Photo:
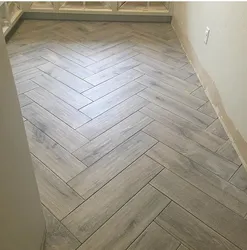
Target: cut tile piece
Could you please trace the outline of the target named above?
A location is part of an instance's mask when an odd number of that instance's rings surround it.
[[[186,81],[190,83],[195,84],[199,86],[201,86],[200,80],[198,78],[196,74],[193,74],[193,75],[187,78]]]
[[[29,97],[24,94],[20,94],[19,96],[18,94],[19,104],[20,102],[20,107],[23,107],[27,105],[32,103],[33,101],[33,100],[29,98]]]
[[[158,80],[157,80],[146,75],[139,77],[136,81],[146,86],[151,88],[155,91],[169,97],[190,107],[196,109],[202,106],[202,105],[206,102],[202,100],[197,98],[190,95],[186,91],[182,91]]]
[[[228,180],[232,175],[238,168],[237,164],[232,163],[224,158],[222,158],[216,154],[191,140],[176,134],[170,129],[167,127],[165,127],[159,123],[153,122],[144,129],[144,131],[151,136],[162,142],[166,145],[170,147],[199,164],[226,180]]]
[[[44,206],[43,209],[43,213],[45,218],[46,224],[46,238],[45,243],[44,250],[73,250],[77,249],[80,245],[81,244],[72,234],[72,233],[67,230],[66,227],[61,224]]]
[[[25,94],[45,109],[47,110],[68,125],[75,129],[79,127],[84,124],[90,120],[90,118],[83,114],[82,113],[66,103],[52,94],[50,93],[46,90],[40,87],[30,91],[29,92]]]
[[[209,100],[208,102],[201,106],[198,110],[199,111],[207,115],[213,117],[211,118],[217,119],[218,116],[217,115],[211,103],[210,102]]]
[[[103,97],[89,105],[79,110],[88,116],[92,118],[94,118],[120,103],[124,101],[137,93],[141,91],[146,87],[136,82],[131,82],[120,88]]]
[[[247,227],[247,220],[235,213],[218,202],[214,199],[207,195],[179,177],[169,171],[170,170],[165,169],[154,178],[151,182],[152,185],[174,201],[194,216],[204,223],[209,227],[233,243],[241,249],[247,249],[247,239],[246,235]],[[234,248],[228,248],[231,249],[236,249]]]
[[[76,130],[79,132],[84,136],[89,139],[91,140],[98,136],[126,118],[137,111],[144,106],[148,104],[148,101],[142,98],[135,95],[135,96],[132,97],[123,102],[102,114],[91,121],[90,121],[79,128]]]
[[[30,80],[25,80],[27,81],[24,81],[18,84],[16,84],[17,94],[19,94],[17,95],[22,94],[35,88],[40,87],[37,84]]]
[[[37,181],[39,193],[40,194],[41,202],[60,220],[62,219],[84,201],[78,194],[59,178],[41,162],[35,157],[32,157],[33,166],[35,171],[35,176]]]
[[[217,153],[222,156],[231,161],[240,166],[241,164],[241,162],[230,140],[229,140],[217,150]]]
[[[190,94],[196,97],[205,101],[209,101],[207,96],[206,95],[204,90],[202,86],[200,87]]]
[[[161,123],[163,125],[170,128],[175,133],[184,137],[184,136],[200,144],[214,152],[222,145],[225,143],[225,140],[200,128],[196,126],[192,123],[166,110],[154,104],[150,103],[139,111]]]
[[[25,81],[29,80],[37,76],[42,74],[42,70],[41,72],[40,70],[36,68],[32,68],[18,73],[16,74],[14,74],[15,83],[17,84],[22,82]]]
[[[88,142],[88,139],[87,139],[67,125],[50,113],[35,103],[26,106],[22,108],[22,115],[30,121],[34,125],[49,136],[58,143],[70,152],[73,152]]]
[[[132,164],[103,187],[63,220],[63,224],[82,242],[86,240],[98,229],[119,209],[154,177],[164,168],[147,156],[143,156]]]
[[[172,236],[164,230],[158,225],[156,223],[152,222],[140,236],[132,243],[128,249],[129,250],[177,250],[178,246],[181,243]]]
[[[144,133],[141,132],[136,135],[132,137],[122,144],[117,147],[112,151],[104,157],[89,168],[82,172],[70,181],[68,184],[82,196],[86,199],[89,197],[102,187],[109,181],[113,178],[144,153],[156,143],[157,141]]]
[[[217,176],[203,167],[182,155],[172,149],[161,143],[158,143],[153,147],[146,153],[147,155],[171,171],[196,187],[227,207],[240,215],[244,217],[247,212],[247,194],[237,188],[233,185]]]
[[[219,119],[216,120],[206,129],[207,131],[212,133],[224,139],[224,140],[228,140],[229,139]]]
[[[104,82],[99,85],[84,92],[83,95],[94,101],[104,96],[117,89],[138,78],[143,75],[141,73],[132,69],[130,70],[125,72],[117,76],[112,78],[109,80]]]
[[[228,241],[219,234],[206,225],[189,213],[173,202],[166,207],[166,208],[155,220],[159,225],[169,232],[194,249],[206,250],[210,249],[219,250],[239,250],[232,243]]]
[[[41,71],[46,73],[55,79],[63,83],[69,87],[81,93],[82,92],[93,87],[92,85],[76,76],[57,66],[51,63],[47,63],[43,65],[38,67]]]
[[[25,125],[26,133],[28,139],[29,147],[30,151],[41,161],[49,168],[55,173],[63,180],[66,182],[70,180],[86,168],[86,166],[54,141],[46,135],[40,130],[27,121],[25,121]]]
[[[78,250],[88,249],[101,250],[105,249],[110,250],[118,249],[119,250],[123,250],[127,248],[135,239],[152,221],[167,205],[170,201],[169,199],[153,188],[151,186],[147,185],[136,195],[127,203],[113,216],[80,247],[79,246]]]
[[[247,174],[246,170],[242,165],[233,176],[230,180],[231,183],[237,187],[242,190],[247,191]]]
[[[76,151],[74,153],[75,156],[88,166],[90,166],[98,160],[117,146],[129,138],[143,128],[149,124],[152,120],[152,119],[144,115],[139,112],[136,112],[121,122],[104,133]]]
[[[159,93],[149,88],[138,93],[138,96],[140,96],[145,99],[146,99],[151,102],[166,109],[175,114],[189,121],[202,128],[205,128],[213,122],[214,120],[213,118],[199,112],[185,105]]]
[[[41,87],[42,87],[67,103],[77,109],[79,109],[92,102],[90,100],[76,91],[60,82],[55,79],[47,74],[44,73],[43,75],[33,78],[32,81],[33,81]]]

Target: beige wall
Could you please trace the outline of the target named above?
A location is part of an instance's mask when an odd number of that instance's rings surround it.
[[[2,32],[0,26],[0,196],[1,200],[0,211],[0,250],[40,250],[43,240],[45,229],[45,225],[36,183],[34,175],[25,132],[12,74],[8,59]]]
[[[183,45],[188,56],[197,72],[206,91],[216,110],[224,124],[230,137],[234,140],[235,145],[243,160],[247,161],[247,64],[247,3],[240,3],[228,2],[222,3],[218,2],[181,2],[179,3],[174,3],[174,10],[172,23]],[[207,46],[204,43],[204,33],[207,26],[211,29]]]

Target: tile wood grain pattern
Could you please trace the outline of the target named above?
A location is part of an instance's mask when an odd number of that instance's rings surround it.
[[[135,95],[134,96],[130,98],[109,110],[92,120],[77,129],[77,131],[81,133],[82,135],[91,140],[95,138],[104,132],[123,120],[143,107],[149,103],[148,101],[142,98]]]
[[[94,74],[90,70],[79,65],[78,64],[71,61],[66,58],[55,53],[50,50],[46,50],[42,57],[48,61],[69,72],[82,79]]]
[[[202,86],[200,87],[191,93],[191,95],[195,96],[196,97],[205,101],[208,101],[208,97],[206,95],[204,90]]]
[[[66,227],[62,225],[62,223],[57,220],[44,206],[43,208],[43,213],[45,218],[46,224],[46,238],[45,243],[44,250],[74,250],[79,247],[81,243],[78,241]]]
[[[79,110],[83,113],[91,118],[94,118],[127,99],[141,91],[146,87],[136,82],[131,82],[101,98],[98,100],[92,103],[81,109]]]
[[[231,183],[237,187],[242,190],[247,191],[247,174],[246,169],[242,166],[241,166],[232,177],[230,180]]]
[[[34,68],[43,64],[47,63],[47,61],[45,59],[41,58],[33,58],[31,59],[26,62],[24,62],[13,67],[12,66],[12,70],[13,74],[17,74],[23,71],[30,69],[31,68],[29,67]]]
[[[47,48],[55,53],[68,59],[74,62],[75,63],[79,64],[80,66],[85,67],[95,62],[95,61],[74,51],[59,44],[55,41],[53,42],[55,43],[48,43],[46,46]]]
[[[164,126],[157,122],[153,122],[145,128],[144,131],[145,132],[163,143],[168,146],[199,164],[226,180],[228,180],[232,175],[238,168],[237,165],[223,158],[193,141],[187,138],[180,136],[176,134],[169,128]]]
[[[141,112],[157,121],[163,125],[170,128],[173,132],[179,135],[184,136],[190,139],[215,152],[221,146],[225,143],[225,140],[217,136],[206,131],[196,126],[192,123],[166,110],[154,104],[151,103],[139,110]]]
[[[67,182],[70,180],[86,168],[86,166],[58,144],[53,140],[46,135],[40,130],[34,126],[28,121],[24,122],[30,150],[36,157],[53,171],[57,175],[64,181]]]
[[[164,168],[160,165],[146,156],[143,156],[136,161],[103,187],[63,220],[63,223],[82,243],[87,239],[99,228],[119,209],[132,197],[142,188]]]
[[[24,94],[22,94],[18,95],[18,96],[20,107],[24,107],[25,106],[32,103],[33,101],[33,100],[29,98],[29,97]]]
[[[38,67],[42,73],[43,72],[44,72],[52,77],[57,80],[80,93],[93,87],[92,85],[76,76],[57,66],[51,63],[47,63],[43,65]]]
[[[196,109],[200,108],[200,107],[206,102],[198,98],[196,98],[190,95],[184,91],[177,90],[176,88],[172,87],[169,85],[146,75],[145,75],[135,80],[138,82],[150,88],[151,88],[157,92],[169,97],[190,107]]]
[[[186,79],[187,82],[198,85],[199,86],[201,86],[200,80],[198,78],[196,73]],[[202,89],[203,91],[203,88]],[[207,100],[207,97],[206,98]]]
[[[22,108],[22,115],[34,125],[44,133],[46,134],[62,146],[71,153],[85,144],[90,141],[84,137],[76,131],[47,111],[35,103],[26,106]]]
[[[183,80],[191,76],[191,73],[189,72],[178,69],[177,68],[170,65],[154,59],[143,54],[138,54],[140,55],[135,56],[134,59],[144,64],[152,67],[155,68],[155,72],[161,72],[167,74],[169,74],[175,77],[179,78]]]
[[[216,120],[206,129],[207,131],[216,135],[224,139],[224,140],[228,140],[229,139],[219,119]]]
[[[143,128],[149,124],[152,120],[152,119],[144,115],[139,112],[136,112],[121,122],[90,142],[84,146],[72,153],[85,164],[88,166],[90,166],[117,146],[129,138]]]
[[[193,186],[179,177],[175,175],[168,170],[165,169],[151,181],[151,184],[175,202],[201,221],[241,249],[246,250],[247,248],[247,239],[246,235],[247,227],[247,220],[235,213],[204,193]]]
[[[168,74],[164,72],[158,70],[153,67],[150,66],[145,64],[141,64],[136,67],[133,69],[140,71],[140,72],[149,76],[153,78],[161,81],[168,84],[169,85],[178,89],[187,91],[189,93],[193,91],[198,88],[198,87],[199,86],[188,83],[185,81],[181,79]]]
[[[238,165],[241,165],[241,162],[230,140],[228,140],[225,144],[220,147],[217,151],[218,154],[224,157],[230,161],[231,161]]]
[[[244,217],[247,212],[247,194],[214,174],[203,167],[182,155],[172,149],[161,143],[158,143],[147,152],[146,153],[147,155],[171,171],[196,187],[233,211]]]
[[[42,70],[41,72],[40,70],[36,68],[33,68],[14,74],[14,79],[16,84],[29,80],[37,76],[42,74]]]
[[[92,102],[92,101],[87,98],[64,84],[56,80],[50,76],[44,73],[43,75],[33,78],[32,81],[33,81],[41,87],[42,87],[51,93],[64,101],[73,107],[77,109],[79,109],[88,104]]]
[[[35,157],[32,157],[33,164],[39,192],[42,203],[59,219],[62,219],[79,205],[84,201],[78,194],[59,178],[41,162]]]
[[[112,56],[106,58],[87,67],[89,70],[95,73],[97,73],[110,67],[116,65],[116,64],[121,62],[132,57],[133,57],[139,53],[135,51],[130,48],[131,49],[128,49]]]
[[[18,84],[16,84],[17,94],[19,95],[29,91],[38,87],[40,86],[38,85],[34,82],[30,80],[25,80],[27,81],[24,81]]]
[[[198,110],[199,111],[207,115],[213,117],[211,118],[217,119],[218,116],[217,115],[211,103],[208,101],[208,102],[201,106]]]
[[[128,202],[112,217],[81,246],[78,250],[90,249],[95,250],[106,249],[111,250],[115,249],[122,250],[126,249],[135,239],[152,221],[167,205],[170,201],[169,199],[153,188],[151,186],[147,185]]]
[[[46,90],[40,87],[33,90],[29,91],[26,95],[42,107],[47,110],[58,118],[62,121],[70,126],[75,129],[81,126],[90,120],[90,118],[66,103],[52,94]]]
[[[138,93],[138,97],[139,96],[163,108],[168,110],[173,113],[189,121],[202,128],[205,128],[213,122],[214,120],[213,118],[199,112],[187,106],[159,93],[149,88]]]
[[[85,96],[94,101],[102,97],[119,88],[127,84],[128,83],[133,81],[143,75],[139,72],[132,69],[128,71],[127,71],[100,84],[95,87],[88,90],[83,93]]]
[[[86,199],[88,198],[102,187],[109,181],[112,179],[129,165],[133,162],[154,145],[157,141],[144,133],[141,132],[136,135],[132,137],[117,147],[93,165],[82,172],[70,181],[68,183],[73,189],[77,191],[80,195]]]
[[[131,245],[128,249],[129,250],[177,250],[180,243],[172,236],[164,230],[158,225],[154,222],[152,222],[146,229]]]
[[[238,250],[238,248],[231,243],[202,222],[173,202],[167,206],[155,220],[156,223],[185,243],[194,249],[206,250],[210,249],[219,250]]]

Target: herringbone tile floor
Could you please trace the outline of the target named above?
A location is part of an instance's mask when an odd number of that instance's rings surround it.
[[[245,218],[247,211],[247,179],[240,162],[233,148],[201,86],[193,69],[188,61],[170,24],[85,22],[37,21],[25,21],[8,43],[8,49],[15,79],[36,177],[47,224],[46,250],[86,250],[101,249],[110,250],[139,249],[143,250],[186,249],[211,250],[218,249],[247,249],[247,222]]]

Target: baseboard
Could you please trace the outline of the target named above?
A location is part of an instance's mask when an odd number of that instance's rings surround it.
[[[172,26],[177,35],[178,39],[179,39],[182,46],[198,77],[204,89],[207,96],[211,103],[229,138],[232,142],[233,146],[235,149],[243,165],[247,172],[247,143],[239,132],[234,125],[233,121],[231,119],[227,114],[218,91],[213,81],[207,72],[203,67],[200,62],[187,36],[183,32],[181,28],[175,18],[173,16],[172,22]]]
[[[27,20],[25,19],[47,20],[58,20],[91,21],[109,21],[114,22],[112,21],[119,22],[157,22],[170,23],[171,21],[171,16],[155,15],[146,15],[116,14],[118,15],[110,14],[98,14],[66,13],[52,13],[46,12],[48,13],[32,12],[26,12],[22,14],[22,19]]]

